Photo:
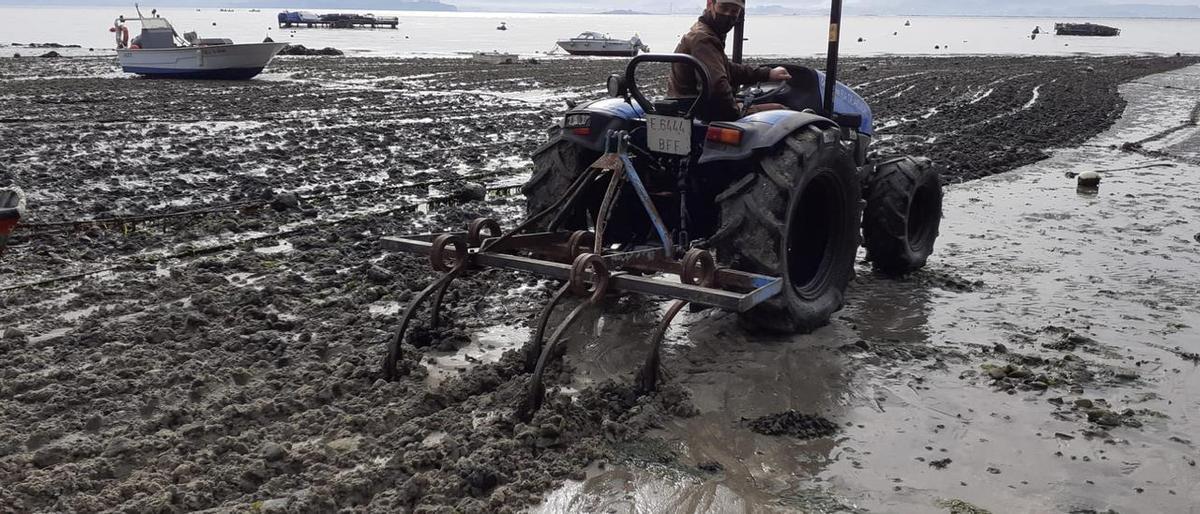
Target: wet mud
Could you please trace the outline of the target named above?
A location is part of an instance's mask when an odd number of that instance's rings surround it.
[[[638,399],[629,384],[663,304],[644,298],[615,298],[572,339],[563,362],[551,370],[547,406],[527,425],[511,417],[528,379],[515,352],[556,284],[498,270],[470,274],[446,298],[446,324],[408,340],[399,382],[382,381],[379,364],[403,308],[435,276],[425,260],[382,252],[380,236],[462,228],[473,217],[518,218],[522,199],[510,194],[529,174],[528,156],[568,100],[595,98],[620,60],[553,60],[538,65],[490,66],[455,60],[281,58],[260,80],[229,84],[122,79],[109,59],[0,59],[0,186],[17,185],[29,192],[30,217],[0,262],[0,503],[18,511],[511,511],[534,505],[543,510],[837,509],[922,510],[943,500],[1007,511],[1002,504],[1129,510],[1127,505],[1173,507],[1197,500],[1187,401],[1179,393],[1194,388],[1195,290],[1195,192],[1186,176],[1196,137],[1187,127],[1155,139],[1162,129],[1189,122],[1173,105],[1144,106],[1097,138],[1134,96],[1164,98],[1198,83],[1151,74],[1192,64],[1187,58],[999,58],[854,60],[845,75],[876,109],[881,152],[928,153],[949,163],[952,182],[994,174],[1046,157],[1049,149],[1088,143],[1033,169],[951,189],[939,252],[928,270],[896,282],[860,269],[848,307],[830,327],[797,340],[751,338],[726,313],[689,313],[669,331],[666,389]],[[1083,161],[1107,172],[1096,196],[1078,196],[1066,175]],[[1077,465],[1104,495],[1054,474]],[[793,435],[760,435],[749,426],[766,416],[765,429]],[[1017,483],[995,488],[993,469]],[[1122,494],[1138,488],[1137,503],[1121,503]],[[1144,152],[1120,150],[1139,140]]]
[[[1002,175],[949,187],[938,250],[927,269],[899,280],[878,276],[863,263],[848,296],[848,306],[829,327],[807,336],[778,340],[742,335],[726,314],[693,314],[674,329],[668,367],[691,394],[700,413],[651,432],[680,455],[673,465],[635,465],[595,472],[552,493],[539,512],[590,510],[684,512],[1189,512],[1200,499],[1195,432],[1199,405],[1192,394],[1200,380],[1193,354],[1200,348],[1200,308],[1195,304],[1200,247],[1189,237],[1196,229],[1199,167],[1188,160],[1200,139],[1195,110],[1200,68],[1193,67],[1120,86],[1129,106],[1113,127],[1076,148],[1056,150],[1050,159]],[[840,427],[835,435],[810,440],[754,433],[745,426],[746,417],[776,419],[781,411],[823,416]],[[602,369],[620,369],[631,364],[611,362],[630,351],[620,346],[601,354],[583,351],[578,358]],[[1104,176],[1098,190],[1077,190],[1074,175],[1091,169]],[[1150,154],[1123,150],[1123,142],[1151,139]]]

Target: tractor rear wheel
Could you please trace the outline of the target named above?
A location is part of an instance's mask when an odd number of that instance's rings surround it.
[[[532,216],[548,208],[560,199],[579,176],[599,155],[563,139],[560,134],[553,134],[551,139],[535,150],[532,159],[534,164],[532,176],[522,188],[522,192],[526,197],[526,216]],[[586,209],[580,208],[568,218],[563,229],[570,230],[585,229],[587,225]],[[552,217],[546,217],[533,228],[540,229],[546,227]]]
[[[748,328],[772,332],[807,333],[827,324],[832,314],[842,307],[846,287],[851,279],[858,244],[857,235],[860,222],[860,183],[852,154],[839,142],[837,129],[823,131],[807,127],[793,134],[762,155],[753,163],[754,169],[736,181],[715,198],[721,214],[719,228],[710,239],[720,260],[738,270],[782,277],[785,283],[780,294],[741,315],[741,320]]]
[[[864,189],[866,205],[863,217],[862,232],[868,259],[881,273],[898,276],[917,270],[924,266],[932,252],[938,235],[942,213],[942,190],[939,170],[924,158],[901,157],[878,164],[868,177]]]

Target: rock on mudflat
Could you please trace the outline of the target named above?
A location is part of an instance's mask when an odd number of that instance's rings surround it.
[[[287,453],[285,449],[280,445],[276,443],[266,443],[262,448],[263,457],[268,461],[278,461],[286,457]]]
[[[273,198],[270,205],[274,209],[281,212],[291,209],[300,209],[300,197],[294,193],[280,193]]]
[[[373,283],[382,285],[390,283],[394,281],[394,275],[390,272],[378,266],[371,266],[366,273],[368,280]]]
[[[457,199],[463,201],[481,201],[486,199],[487,193],[487,188],[482,184],[473,182],[469,182],[464,184],[454,192],[452,196]]]
[[[1079,174],[1077,178],[1078,187],[1089,188],[1097,188],[1101,180],[1101,176],[1096,171],[1086,171]]]

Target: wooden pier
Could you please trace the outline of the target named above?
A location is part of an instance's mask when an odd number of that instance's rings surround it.
[[[280,28],[352,28],[363,27],[376,28],[385,27],[395,29],[399,23],[398,17],[392,16],[376,16],[369,14],[335,13],[317,15],[309,12],[285,11],[278,14],[277,19]]]

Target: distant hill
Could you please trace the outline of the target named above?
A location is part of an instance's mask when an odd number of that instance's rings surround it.
[[[618,10],[613,10],[605,11],[598,14],[611,15],[647,15],[651,13],[625,9],[616,9]]]
[[[423,11],[458,11],[457,7],[437,0],[153,0],[153,7],[163,10],[168,8],[191,7],[220,7],[241,9],[252,8],[316,9],[324,11],[340,9],[353,10],[400,10]],[[0,0],[0,5],[90,6],[110,4],[118,4],[123,2],[103,2],[95,0]]]

